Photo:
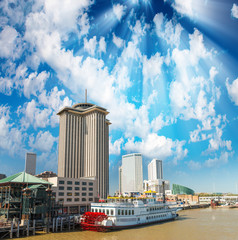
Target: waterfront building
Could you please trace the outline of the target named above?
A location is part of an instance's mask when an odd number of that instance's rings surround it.
[[[0,174],[0,180],[5,178],[8,177],[4,174]]]
[[[159,179],[163,179],[163,175],[162,160],[154,159],[148,164],[148,180],[152,180],[151,181]]]
[[[51,192],[52,192],[50,188],[52,184],[46,181],[36,177],[24,172],[21,172],[16,174],[0,180],[0,215],[4,215],[8,219],[18,218],[19,219],[43,219],[46,217],[54,217],[54,214],[57,214],[57,208],[54,201],[51,197]]]
[[[154,191],[160,194],[161,196],[163,193],[163,181],[164,183],[164,188],[165,192],[170,190],[170,182],[167,180],[160,179],[156,179],[154,180],[145,180],[143,181],[143,185],[144,191]]]
[[[36,153],[28,153],[30,152],[26,153],[25,158],[25,172],[32,175],[35,175],[36,169]]]
[[[51,177],[57,177],[57,174],[51,171],[45,171],[37,175],[36,176],[36,177],[44,179],[47,179]]]
[[[47,180],[54,185],[52,185],[53,197],[54,195],[57,202],[63,205],[63,213],[68,214],[84,213],[90,209],[90,204],[93,202],[98,202],[97,182],[96,178],[76,178],[52,177],[47,178]]]
[[[142,154],[138,153],[134,153],[132,154],[123,155],[122,158],[122,167],[121,165],[122,170],[121,179],[122,187],[121,191],[124,192],[138,192],[142,193],[143,191],[143,179],[142,160]]]
[[[65,107],[58,112],[60,119],[59,142],[58,167],[58,176],[66,178],[95,177],[97,180],[97,189],[100,198],[106,199],[109,192],[109,129],[110,121],[106,119],[106,116],[109,112],[104,108],[88,103],[81,103],[73,105],[72,107]]]
[[[176,195],[180,194],[179,195],[183,194],[190,195],[194,195],[194,190],[191,189],[187,187],[181,185],[175,184],[173,184],[172,187],[172,192],[174,195],[178,194]]]

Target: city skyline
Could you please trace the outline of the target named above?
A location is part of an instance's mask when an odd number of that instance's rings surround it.
[[[163,177],[173,183],[189,187],[198,192],[227,192],[238,193],[238,180],[237,176],[238,164],[238,131],[237,127],[238,119],[238,37],[236,33],[238,28],[238,4],[233,0],[199,0],[195,2],[191,0],[132,0],[128,1],[100,0],[68,1],[64,0],[20,1],[14,0],[10,1],[3,0],[0,4],[1,19],[0,36],[0,165],[1,172],[9,176],[24,170],[25,152],[33,152],[37,154],[36,174],[47,170],[57,172],[58,153],[59,119],[57,112],[64,107],[84,101],[84,90],[88,90],[87,102],[103,107],[111,113],[107,116],[111,121],[109,136],[109,169],[110,195],[118,190],[119,168],[121,164],[122,155],[138,152],[143,156],[143,177],[147,179],[147,165],[154,158],[161,159],[163,163]]]

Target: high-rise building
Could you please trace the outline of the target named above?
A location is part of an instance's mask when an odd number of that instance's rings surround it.
[[[57,113],[60,117],[59,144],[58,167],[58,176],[61,177],[71,178],[90,177],[96,177],[98,185],[98,193],[100,198],[106,198],[109,192],[109,126],[111,123],[106,118],[106,116],[109,112],[104,108],[88,103],[81,103],[73,105],[72,107],[65,107]]]
[[[163,173],[162,164],[162,160],[154,159],[148,164],[148,180],[164,179],[163,178]]]
[[[36,169],[36,154],[34,153],[26,153],[25,158],[25,172],[31,174],[31,175],[35,175]]]
[[[132,153],[134,154],[130,154],[122,156],[122,192],[143,192],[143,179],[142,160],[142,155],[139,153]]]

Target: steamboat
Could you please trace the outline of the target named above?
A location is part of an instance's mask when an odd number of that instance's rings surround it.
[[[128,199],[113,198],[110,202],[102,203],[91,203],[91,212],[86,212],[81,218],[81,227],[83,230],[100,231],[116,230],[128,228],[160,222],[166,221],[173,220],[178,216],[177,211],[182,210],[177,208],[171,208],[167,203],[163,202],[162,203],[155,200],[155,198],[135,199],[132,198]]]

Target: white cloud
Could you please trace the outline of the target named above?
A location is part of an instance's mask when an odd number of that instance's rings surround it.
[[[8,78],[4,78],[0,77],[0,92],[6,95],[11,95],[13,86],[13,82],[12,79]]]
[[[147,59],[147,56],[144,56],[143,59],[143,78],[145,82],[149,79],[151,80],[153,86],[153,82],[158,78],[161,73],[162,63],[163,65],[164,58],[159,55],[161,54],[157,52],[156,54],[149,59]]]
[[[194,12],[193,11],[193,4],[192,0],[175,0],[173,4],[172,5],[175,9],[178,12],[183,15],[186,15],[193,16]]]
[[[184,158],[187,154],[187,149],[183,149],[183,147],[185,143],[184,141],[181,142],[177,140],[175,142],[171,139],[164,136],[160,136],[154,133],[150,133],[146,138],[141,141],[135,141],[135,139],[134,138],[128,139],[128,141],[125,145],[124,149],[129,152],[138,152],[142,153],[145,157],[152,158],[166,159],[166,158],[170,157],[174,157],[175,164],[179,159],[180,159]]]
[[[216,158],[206,160],[204,164],[205,167],[209,167],[209,168],[213,167],[217,167],[221,165],[227,164],[229,160],[229,156],[230,158],[233,154],[233,152],[222,152],[220,156],[221,157],[214,157]]]
[[[104,37],[101,37],[99,41],[99,52],[103,52],[106,53],[106,42]]]
[[[115,45],[119,48],[121,48],[122,47],[124,42],[123,39],[120,38],[115,35],[115,33],[113,33],[113,40],[112,40]]]
[[[238,106],[238,78],[236,79],[230,84],[229,83],[228,79],[226,79],[226,87],[231,100]]]
[[[82,36],[88,34],[90,27],[89,18],[88,20],[88,15],[89,14],[85,13],[80,17],[79,23],[80,29],[81,30],[79,35]]]
[[[238,6],[234,3],[231,10],[231,16],[235,18],[238,18]]]
[[[95,54],[97,43],[96,36],[94,36],[94,37],[88,40],[85,38],[84,39],[84,48],[90,55],[94,56]]]
[[[1,31],[0,36],[0,57],[3,58],[17,58],[19,57],[21,52],[21,48],[20,39],[18,33],[15,29],[10,26],[5,26],[3,30]]]
[[[40,131],[39,131],[35,139],[33,135],[32,134],[29,138],[29,146],[40,151],[46,152],[50,152],[53,146],[53,145],[57,140],[57,138],[53,137],[49,131],[44,131],[46,132]]]
[[[196,162],[192,160],[188,161],[190,162],[187,162],[188,167],[192,170],[197,170],[201,169],[202,166],[200,162]]]
[[[112,139],[110,136],[109,143],[109,154],[112,155],[110,154],[115,155],[120,155],[121,153],[121,145],[122,145],[124,141],[123,138],[118,139],[112,143]]]
[[[44,89],[47,78],[48,80],[49,75],[50,74],[45,72],[47,71],[40,72],[42,73],[37,74],[37,72],[32,73],[27,77],[29,78],[24,79],[23,83],[24,89],[24,93],[25,97],[30,98],[31,95],[37,96],[37,93],[42,92],[43,88]]]
[[[126,7],[122,5],[118,4],[114,5],[113,6],[113,12],[119,21],[121,21],[121,20],[125,13]]]

